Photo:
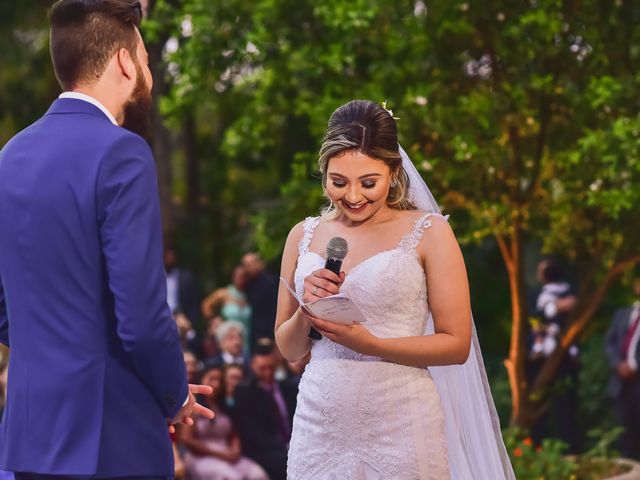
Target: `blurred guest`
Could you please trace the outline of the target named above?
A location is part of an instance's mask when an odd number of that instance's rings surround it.
[[[612,370],[608,391],[614,401],[614,407],[617,420],[626,429],[620,440],[620,449],[624,456],[640,460],[640,371],[640,273],[635,277],[634,286],[635,302],[630,306],[619,309],[615,314],[606,336],[605,351]]]
[[[184,480],[186,477],[186,471],[183,459],[177,444],[178,442],[175,434],[170,434],[172,445],[173,454],[174,462],[174,480]]]
[[[171,247],[166,247],[164,251],[164,261],[166,277],[167,291],[167,301],[172,312],[177,313],[183,313],[194,326],[199,324],[200,318],[200,310],[201,294],[193,275],[187,270],[180,268],[176,251]]]
[[[571,285],[567,280],[562,263],[556,257],[545,257],[538,263],[537,278],[541,286],[535,298],[534,310],[536,319],[532,324],[531,340],[529,346],[528,376],[532,382],[543,366],[545,361],[558,347],[562,334],[566,331],[570,315],[578,300]],[[578,453],[578,426],[575,419],[575,413],[578,400],[576,390],[579,366],[578,359],[579,351],[576,344],[570,346],[567,353],[563,358],[557,372],[558,389],[551,396],[547,413],[540,418],[532,428],[531,433],[534,440],[539,444],[545,437],[556,436],[568,444],[571,453]]]
[[[249,362],[244,347],[245,330],[243,325],[236,321],[230,320],[222,323],[217,329],[216,334],[220,350],[218,355],[207,361],[208,364],[219,364],[223,365],[236,364],[242,365],[247,372]]]
[[[203,399],[203,404],[217,413],[213,420],[203,419],[196,419],[194,425],[189,428],[180,428],[180,438],[186,449],[185,458],[185,464],[191,478],[195,480],[269,480],[262,468],[256,463],[241,455],[240,439],[234,428],[232,421],[224,406],[224,398],[225,391],[222,366],[212,366],[205,370],[202,376],[201,383],[212,387],[214,392]]]
[[[537,273],[537,278],[542,286],[536,298],[535,308],[536,316],[541,319],[538,328],[534,329],[534,335],[533,344],[531,349],[533,358],[537,355],[547,357],[553,353],[559,342],[559,334],[566,326],[569,314],[575,306],[577,299],[570,284],[564,279],[564,271],[560,262],[553,257],[548,257],[539,262]],[[577,356],[577,346],[570,347],[570,356]]]
[[[273,350],[273,352],[276,363],[275,379],[278,381],[285,381],[297,385],[301,378],[303,372],[310,359],[310,353],[299,360],[294,362],[287,361],[277,347],[275,341],[269,338],[262,338],[257,339],[255,349],[265,351]]]
[[[257,253],[252,252],[245,254],[242,258],[242,265],[246,270],[248,277],[248,282],[246,290],[246,294],[249,302],[252,308],[252,320],[251,345],[253,346],[257,339],[265,337],[274,339],[274,328],[277,305],[277,299],[279,283],[277,277],[266,270],[264,262]]]
[[[174,318],[177,326],[181,344],[183,350],[193,350],[197,348],[198,343],[196,332],[192,324],[185,314],[179,312],[174,314]]]
[[[187,377],[188,383],[195,383],[199,375],[199,364],[197,359],[193,352],[189,351],[184,351],[183,356],[186,368]]]
[[[243,443],[243,452],[262,466],[267,472],[272,480],[284,480],[286,476],[287,453],[291,432],[292,421],[296,403],[297,387],[288,382],[279,382],[275,380],[276,360],[273,350],[264,350],[257,348],[251,363],[253,378],[247,383],[236,387],[234,415]]]
[[[4,409],[6,398],[7,376],[7,363],[4,357],[0,355],[0,420],[1,422]]]
[[[245,329],[245,351],[249,352],[251,329],[251,307],[244,292],[247,285],[247,274],[243,266],[238,266],[233,270],[232,277],[232,284],[216,290],[203,300],[201,306],[202,314],[206,320],[218,316],[222,317],[223,321],[233,320],[241,323]]]
[[[217,329],[223,322],[222,317],[216,316],[207,320],[207,327],[200,344],[199,350],[198,351],[200,356],[203,360],[207,361],[216,357],[219,355],[220,351],[217,338]]]
[[[245,371],[242,365],[236,364],[229,364],[224,366],[223,371],[225,390],[225,405],[231,410],[235,405],[235,391],[237,386],[245,380]]]

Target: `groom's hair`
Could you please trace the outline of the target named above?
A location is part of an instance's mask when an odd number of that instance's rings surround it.
[[[127,48],[135,63],[138,38],[136,31],[142,17],[142,9],[139,1],[125,0],[59,0],[52,7],[49,13],[51,27],[50,38],[50,52],[57,79],[64,90],[72,89],[82,83],[95,81],[103,74],[112,56],[121,48]]]

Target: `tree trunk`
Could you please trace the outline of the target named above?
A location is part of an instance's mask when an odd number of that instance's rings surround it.
[[[186,204],[187,210],[191,213],[195,213],[199,210],[201,203],[201,195],[199,179],[200,173],[197,151],[197,139],[196,124],[193,111],[189,110],[185,113],[183,129],[183,139],[185,158],[186,199]]]
[[[171,163],[172,142],[169,130],[164,125],[159,109],[159,99],[168,92],[169,88],[165,76],[164,63],[162,57],[162,52],[167,39],[167,35],[160,35],[156,42],[146,44],[149,56],[149,65],[153,78],[151,123],[152,131],[152,137],[151,146],[155,157],[158,176],[158,182],[160,201],[160,205],[165,241],[172,238],[175,228],[175,222],[172,197],[172,189],[173,177]],[[148,15],[153,17],[155,4],[153,0],[148,2]]]
[[[510,423],[520,425],[527,422],[529,414],[527,394],[527,382],[524,365],[525,354],[523,341],[527,315],[522,255],[523,251],[522,238],[522,233],[519,227],[515,224],[512,236],[506,238],[501,235],[495,235],[508,273],[510,291],[512,315],[512,327],[510,343],[509,356],[504,362],[508,375],[512,397],[512,412]]]

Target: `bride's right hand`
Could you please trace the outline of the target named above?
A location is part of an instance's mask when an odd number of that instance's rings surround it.
[[[306,303],[322,298],[337,294],[346,276],[346,275],[343,271],[338,275],[330,270],[323,268],[314,271],[304,279],[304,288],[303,301]]]

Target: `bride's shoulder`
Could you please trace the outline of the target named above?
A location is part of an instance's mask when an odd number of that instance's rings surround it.
[[[430,212],[422,210],[407,210],[402,213],[409,219],[407,221],[412,223],[416,228],[428,229],[434,226],[438,229],[448,228],[448,216],[444,216],[439,213]]]
[[[448,221],[448,216],[444,216],[439,213],[436,213],[416,210],[411,212],[413,219],[414,231],[418,239],[418,250],[422,251],[428,244],[432,249],[434,244],[448,243],[453,242],[458,243]]]
[[[297,243],[303,238],[305,229],[305,225],[308,219],[306,219],[299,222],[292,227],[288,235],[287,240],[287,244],[291,241]]]
[[[308,217],[294,225],[291,229],[289,233],[286,241],[286,245],[298,245],[306,236],[310,236],[314,229],[319,225],[320,221],[320,217]]]

